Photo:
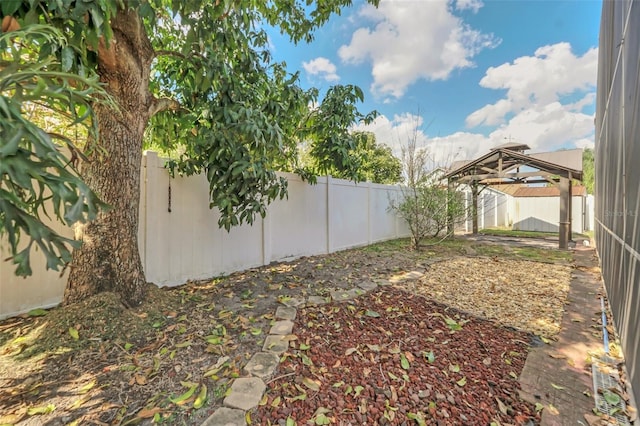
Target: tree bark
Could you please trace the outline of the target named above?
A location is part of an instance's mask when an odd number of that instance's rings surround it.
[[[82,166],[81,173],[87,183],[111,209],[98,215],[97,220],[76,227],[76,238],[82,240],[83,246],[74,252],[64,299],[65,304],[73,303],[103,291],[114,291],[120,295],[123,303],[128,306],[138,306],[145,298],[146,282],[138,248],[138,233],[141,161],[143,134],[151,113],[154,100],[149,91],[149,75],[154,53],[139,16],[132,10],[120,10],[112,20],[114,34],[109,46],[102,42],[98,51],[98,73],[107,90],[120,107],[116,110],[97,104],[95,108],[99,131],[98,147],[89,156],[90,161]]]

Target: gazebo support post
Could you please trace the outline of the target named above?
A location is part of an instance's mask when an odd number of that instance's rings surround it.
[[[471,182],[472,196],[472,209],[471,213],[472,217],[472,234],[477,236],[478,232],[478,184],[475,180]]]
[[[560,197],[560,211],[559,234],[559,249],[568,249],[569,242],[571,238],[571,180],[567,178],[561,177],[559,181]]]
[[[453,212],[451,207],[449,203],[447,206],[447,237],[451,239],[454,235],[455,230],[454,223]],[[452,199],[454,190],[454,185],[452,179],[448,177],[447,182],[447,187],[448,195],[447,199],[448,201]]]

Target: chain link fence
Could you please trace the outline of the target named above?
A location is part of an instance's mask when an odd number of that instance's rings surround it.
[[[640,2],[633,0],[604,0],[603,5],[600,34],[596,124],[596,172],[595,176],[596,190],[595,223],[596,241],[608,298],[620,337],[630,381],[635,392],[636,406],[640,405],[640,213]]]

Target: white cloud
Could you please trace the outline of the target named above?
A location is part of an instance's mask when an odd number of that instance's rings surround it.
[[[595,85],[597,73],[597,48],[592,48],[580,56],[573,53],[569,43],[559,43],[538,48],[532,56],[519,57],[512,62],[489,68],[480,82],[481,87],[499,90],[507,90],[505,96],[494,103],[486,105],[470,114],[466,119],[466,126],[473,127],[482,125],[499,126],[489,135],[489,139],[496,141],[507,139],[524,143],[530,146],[533,152],[550,151],[563,147],[572,146],[578,147],[593,146],[594,134],[594,115],[582,112],[588,107],[592,107],[595,101]],[[575,101],[562,104],[566,97],[569,97]]]
[[[574,144],[575,144],[576,148],[583,148],[595,149],[595,145],[594,140],[593,138],[586,138],[582,139],[576,140]]]
[[[338,53],[343,62],[356,64],[371,61],[373,81],[371,91],[377,95],[399,98],[406,92],[408,86],[420,79],[431,80],[446,80],[455,70],[474,66],[472,59],[482,49],[495,47],[500,41],[490,34],[485,34],[473,29],[452,13],[449,2],[445,1],[420,2],[416,1],[382,1],[377,9],[370,6],[363,6],[358,15],[361,19],[372,23],[373,27],[361,27],[354,32],[349,44],[341,46]],[[477,10],[483,3],[473,0],[458,0],[455,8]]]
[[[506,123],[494,130],[487,136],[481,133],[459,132],[439,137],[430,137],[420,128],[423,122],[421,117],[407,113],[395,116],[392,120],[382,114],[371,125],[359,125],[356,130],[371,131],[376,135],[376,141],[390,146],[396,156],[401,159],[401,149],[415,135],[418,147],[427,149],[432,156],[435,164],[446,166],[457,160],[467,160],[476,158],[486,153],[492,148],[505,143],[510,140],[527,144],[533,152],[553,151],[560,148],[573,146],[578,148],[593,147],[594,136],[593,115],[570,111],[558,102],[554,102],[543,107],[526,109],[517,114]]]
[[[566,105],[566,108],[571,111],[582,111],[585,107],[593,105],[596,99],[596,95],[595,91],[593,92],[587,93],[584,97],[576,102]]]
[[[455,6],[457,10],[470,10],[474,13],[477,13],[482,6],[484,5],[482,1],[480,0],[457,0]]]
[[[358,125],[355,130],[374,132],[376,136],[376,142],[384,144],[392,148],[394,155],[401,159],[402,148],[407,146],[408,142],[415,137],[417,149],[427,149],[431,157],[434,166],[448,166],[454,161],[476,157],[484,153],[490,148],[500,143],[500,140],[492,140],[480,134],[460,132],[444,137],[430,138],[421,128],[423,124],[423,118],[410,112],[394,116],[392,120],[383,115],[379,116],[369,125]]]
[[[543,106],[537,106],[526,109],[517,114],[506,123],[491,133],[492,139],[507,138],[527,144],[534,151],[551,151],[567,145],[576,145],[576,141],[587,139],[593,140],[594,128],[593,115],[572,111],[558,102],[553,102]]]
[[[340,78],[337,73],[337,69],[335,65],[328,59],[323,57],[319,57],[307,62],[303,62],[303,67],[305,71],[309,74],[313,76],[318,76],[322,78],[327,81],[331,82],[338,81]]]
[[[479,84],[485,88],[506,91],[500,99],[475,111],[467,117],[466,124],[470,127],[482,125],[491,126],[490,134],[468,131],[437,137],[430,137],[424,129],[422,118],[411,114],[395,115],[392,120],[382,115],[369,126],[360,126],[360,130],[368,130],[375,133],[377,141],[391,146],[395,154],[399,156],[403,145],[415,134],[419,147],[424,147],[433,155],[436,164],[446,165],[455,160],[473,159],[510,140],[526,144],[531,148],[531,152],[541,152],[573,147],[581,148],[594,146],[594,116],[591,112],[595,99],[595,84],[597,72],[597,49],[593,48],[580,56],[571,52],[571,47],[567,42],[538,48],[534,55],[517,58],[512,62],[488,69]]]
[[[376,136],[377,143],[382,143],[392,148],[393,153],[399,158],[401,157],[401,148],[406,145],[409,140],[416,138],[416,145],[419,147],[426,145],[427,139],[426,135],[419,129],[423,122],[423,118],[419,116],[409,113],[405,113],[400,115],[395,115],[392,120],[384,115],[378,116],[370,125],[360,124],[355,127],[355,130],[373,132]]]
[[[489,68],[480,82],[481,86],[489,89],[506,90],[506,97],[493,104],[486,105],[469,115],[466,120],[467,126],[472,127],[480,125],[493,125],[504,123],[511,114],[516,114],[535,105],[542,106],[558,101],[562,96],[594,91],[597,72],[597,48],[592,48],[581,56],[573,54],[570,44],[565,42],[538,48],[533,55],[520,57],[512,62]],[[567,109],[578,110],[591,104],[594,99],[588,92],[582,101],[566,106]]]
[[[497,125],[503,122],[505,117],[512,109],[512,102],[507,99],[502,99],[494,104],[487,105],[469,115],[466,119],[466,123],[468,127],[474,127],[481,124],[488,125]]]

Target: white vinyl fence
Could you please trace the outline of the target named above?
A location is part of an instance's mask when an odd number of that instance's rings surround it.
[[[509,220],[510,218],[510,196],[499,191],[494,190],[490,187],[485,187],[478,193],[478,210],[477,214],[478,220],[478,229],[502,227],[510,226]],[[465,207],[470,213],[473,201],[471,189],[465,187],[464,191]],[[458,230],[464,230],[464,232],[472,232],[473,222],[470,214],[460,226]]]
[[[399,187],[367,183],[354,183],[329,177],[319,177],[317,185],[309,185],[294,175],[286,174],[289,184],[289,197],[270,204],[265,220],[258,218],[252,226],[244,225],[227,231],[217,228],[218,211],[208,209],[208,184],[204,175],[171,179],[161,161],[154,152],[146,152],[143,158],[140,210],[139,246],[147,280],[161,286],[176,286],[189,280],[204,279],[270,263],[304,256],[323,254],[410,235],[406,224],[388,209],[391,200],[402,195]],[[42,254],[37,252],[32,255],[33,275],[27,278],[15,277],[13,264],[0,261],[0,318],[11,316],[38,307],[51,307],[61,302],[67,276],[54,271],[46,271]],[[55,223],[54,228],[70,236],[72,231]],[[6,241],[0,249],[2,260],[8,256]]]
[[[555,233],[559,232],[560,210],[560,197],[513,197],[514,208],[513,229],[527,231],[551,232]],[[588,225],[586,225],[586,217],[588,214],[586,208],[586,197],[582,196],[572,196],[572,232],[581,233],[588,229]]]
[[[559,196],[537,197],[516,197],[487,187],[482,189],[478,195],[478,229],[505,227],[517,230],[559,233],[560,201]],[[593,197],[572,196],[572,231],[578,233],[593,229]],[[457,227],[459,231],[472,232],[472,219],[470,215],[465,222]],[[472,195],[470,189],[465,188],[463,191],[465,195],[465,207],[470,210],[472,203]]]

